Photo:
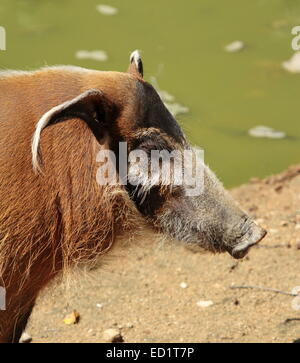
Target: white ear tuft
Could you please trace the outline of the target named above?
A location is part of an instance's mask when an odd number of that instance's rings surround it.
[[[133,63],[133,61],[138,68],[139,63],[141,60],[141,58],[139,50],[136,50],[132,52],[130,56],[130,63]]]
[[[143,65],[140,53],[138,50],[136,50],[132,52],[130,56],[130,63],[135,65],[136,70],[143,78]]]

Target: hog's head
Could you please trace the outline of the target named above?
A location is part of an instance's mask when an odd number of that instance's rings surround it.
[[[74,117],[79,117],[86,122],[100,143],[107,137],[109,148],[118,155],[120,151],[118,146],[120,142],[127,143],[127,158],[133,150],[143,152],[146,158],[140,165],[137,173],[135,163],[128,168],[128,179],[124,187],[138,210],[156,230],[185,243],[197,245],[214,252],[228,252],[235,258],[241,258],[246,255],[250,247],[258,243],[265,236],[266,231],[260,227],[246,214],[235,203],[214,174],[208,167],[201,163],[201,173],[202,187],[199,193],[191,194],[186,183],[174,183],[174,176],[169,184],[164,182],[164,175],[160,175],[155,182],[149,182],[149,168],[153,151],[178,151],[181,155],[186,151],[197,153],[189,145],[179,125],[164,104],[155,89],[143,79],[143,65],[138,51],[131,55],[128,73],[87,71],[84,91],[73,99],[53,108],[42,117],[37,125],[32,145],[34,167],[38,166],[38,148],[41,131],[49,125]],[[173,177],[178,167],[173,158],[170,164],[172,169],[170,173]],[[150,168],[153,177],[159,171]],[[195,162],[191,161],[190,168],[195,167]],[[162,170],[160,161],[157,169]],[[117,171],[120,175],[120,164]]]

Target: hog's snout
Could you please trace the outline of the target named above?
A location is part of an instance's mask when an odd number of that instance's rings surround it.
[[[257,225],[253,222],[249,227],[246,232],[234,246],[229,249],[229,252],[234,258],[239,259],[245,257],[251,247],[257,244],[266,236],[267,232],[267,231]]]

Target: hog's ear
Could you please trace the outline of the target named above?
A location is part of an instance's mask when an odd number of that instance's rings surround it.
[[[36,129],[32,139],[32,163],[35,171],[40,171],[40,140],[42,131],[49,126],[62,122],[66,122],[71,119],[78,118],[82,119],[88,126],[100,143],[105,142],[104,137],[109,134],[109,128],[112,122],[111,121],[117,117],[118,109],[111,101],[109,101],[101,91],[96,89],[91,89],[70,100],[52,108],[42,116],[36,125]]]
[[[138,50],[136,50],[131,54],[130,59],[130,64],[127,72],[135,75],[139,77],[143,77],[143,65],[142,60],[140,54]]]

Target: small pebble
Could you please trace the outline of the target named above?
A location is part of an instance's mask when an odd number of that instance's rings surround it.
[[[117,329],[106,329],[103,334],[103,338],[104,342],[109,343],[119,343],[124,341],[122,335],[121,335],[119,330]]]
[[[67,315],[66,315],[64,319],[63,320],[64,324],[69,325],[77,324],[79,322],[80,318],[80,314],[75,310],[72,310],[74,311]]]
[[[90,329],[86,332],[90,335],[93,336],[97,335],[96,334],[93,329]]]
[[[180,285],[180,286],[182,289],[186,289],[188,286],[189,285],[185,282],[181,282]]]
[[[202,308],[206,308],[212,306],[214,304],[213,301],[199,301],[198,300],[197,305]]]
[[[19,341],[19,343],[30,343],[32,340],[32,338],[30,334],[26,332],[23,332]]]

